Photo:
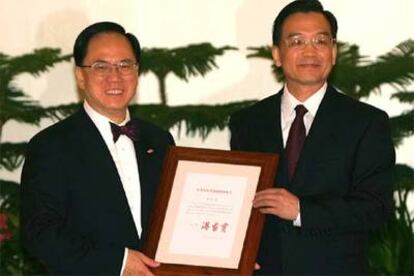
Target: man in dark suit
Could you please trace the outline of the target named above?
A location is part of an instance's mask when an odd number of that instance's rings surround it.
[[[77,113],[37,134],[29,143],[21,180],[22,192],[22,233],[23,243],[28,252],[40,259],[53,274],[152,275],[148,268],[160,265],[139,251],[147,233],[147,225],[159,179],[164,155],[167,147],[174,144],[172,136],[167,132],[147,122],[137,119],[131,119],[127,107],[136,92],[138,77],[140,46],[136,36],[125,32],[123,26],[110,22],[99,22],[88,27],[79,34],[74,45],[75,75],[78,87],[85,93],[84,105]]]
[[[275,64],[283,69],[286,82],[282,90],[252,106],[233,115],[230,122],[232,150],[240,150],[279,153],[281,158],[274,187],[257,193],[253,205],[267,216],[257,261],[257,273],[266,275],[289,274],[319,275],[324,274],[362,274],[367,271],[366,240],[368,231],[383,224],[391,210],[392,194],[391,174],[396,159],[390,133],[388,117],[383,111],[345,96],[326,82],[335,62],[337,51],[336,45],[337,23],[333,14],[325,10],[317,0],[297,0],[286,6],[275,19],[273,29],[273,46],[272,53]]]

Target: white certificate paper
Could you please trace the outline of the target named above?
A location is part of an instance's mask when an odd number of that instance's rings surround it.
[[[184,262],[191,265],[210,266],[228,268],[237,268],[240,258],[252,206],[252,202],[256,190],[261,169],[259,166],[254,166],[188,161],[179,161],[163,227],[161,233],[159,244],[155,257],[157,261],[166,263],[179,264]]]

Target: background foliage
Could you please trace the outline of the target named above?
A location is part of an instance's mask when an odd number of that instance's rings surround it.
[[[131,105],[131,113],[155,123],[166,129],[185,126],[186,131],[185,135],[196,135],[206,138],[211,131],[225,129],[229,116],[235,111],[251,104],[256,101],[235,102],[221,105],[205,105],[167,106],[166,76],[170,73],[187,82],[190,76],[204,75],[216,68],[215,57],[235,48],[228,46],[217,48],[208,43],[202,43],[173,49],[157,48],[142,50],[141,73],[154,72],[159,82],[159,89],[162,100],[161,104],[141,105]],[[358,46],[345,43],[338,43],[339,51],[337,63],[329,81],[347,94],[355,98],[365,98],[374,93],[382,93],[381,88],[387,84],[394,89],[389,98],[409,104],[410,108],[391,118],[394,140],[397,147],[404,138],[414,135],[414,92],[407,89],[414,81],[414,41],[408,40],[401,43],[389,52],[373,61],[360,55]],[[3,126],[12,119],[21,123],[38,125],[41,119],[59,120],[73,113],[81,105],[77,103],[44,108],[13,84],[13,80],[22,73],[28,73],[36,76],[47,71],[56,63],[68,61],[70,56],[61,54],[58,49],[43,48],[22,56],[12,57],[0,53],[0,142]],[[407,208],[407,195],[414,190],[414,169],[406,165],[397,164],[395,171],[395,212],[389,222],[382,228],[371,235],[372,242],[369,253],[371,271],[379,275],[387,275],[414,274],[414,244],[413,215]],[[45,270],[41,264],[30,258],[21,250],[18,232],[19,228],[19,184],[0,179],[0,275],[44,274]],[[26,142],[0,144],[0,170],[12,171],[20,167],[24,159]],[[263,58],[271,60],[271,47],[263,46],[249,48],[251,52],[247,58]],[[280,82],[284,80],[283,73],[274,66],[272,68],[276,81]]]

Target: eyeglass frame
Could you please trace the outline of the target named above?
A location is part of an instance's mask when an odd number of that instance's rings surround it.
[[[297,49],[301,50],[306,48],[311,43],[314,48],[323,50],[324,49],[328,49],[333,46],[336,42],[336,39],[327,34],[319,34],[311,38],[305,38],[304,36],[297,34],[295,34],[283,40],[283,41],[289,49]],[[323,38],[327,38],[328,43],[326,45],[324,44],[317,44],[317,40]],[[298,40],[303,42],[299,45],[291,45],[293,39],[294,41],[295,39],[300,39]]]
[[[134,71],[138,72],[137,70],[139,66],[137,62],[123,61],[118,62],[116,63],[112,63],[104,61],[97,61],[89,65],[79,65],[76,67],[85,68],[89,68],[95,74],[103,77],[107,76],[111,73],[113,68],[115,67],[117,71],[118,72],[123,76],[127,76],[131,75]],[[100,72],[96,70],[100,70],[99,69],[98,65],[102,65],[107,66],[105,70],[107,70],[104,72]],[[122,69],[122,65],[126,65],[131,66],[131,67],[127,69],[131,71],[123,72]]]

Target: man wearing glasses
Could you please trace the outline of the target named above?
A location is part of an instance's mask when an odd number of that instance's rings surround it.
[[[276,94],[267,98],[252,106],[233,115],[230,122],[232,149],[263,152],[274,152],[280,154],[280,162],[274,187],[257,193],[252,205],[267,216],[257,261],[257,274],[272,275],[284,274],[305,275],[341,274],[360,275],[367,272],[366,243],[368,231],[383,224],[391,210],[392,196],[392,185],[391,176],[395,158],[388,118],[385,112],[341,94],[326,81],[335,63],[337,52],[336,42],[337,22],[333,14],[323,8],[318,0],[297,0],[285,6],[275,19],[273,29],[273,59],[275,64],[283,69],[285,80],[284,88]]]
[[[148,267],[154,267],[159,264],[139,252],[147,232],[148,220],[160,176],[162,163],[167,146],[174,144],[172,136],[167,132],[147,122],[137,119],[131,119],[127,106],[136,93],[140,54],[140,46],[136,36],[125,32],[123,26],[110,22],[100,22],[89,26],[80,33],[74,44],[75,73],[77,85],[84,93],[85,100],[82,108],[72,116],[40,132],[30,141],[22,174],[22,233],[23,243],[27,251],[41,260],[52,274],[101,275],[151,275]]]

